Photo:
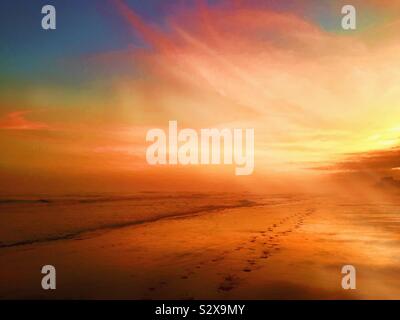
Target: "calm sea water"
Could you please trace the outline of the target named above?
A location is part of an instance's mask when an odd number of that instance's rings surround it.
[[[290,201],[294,201],[298,198],[291,195],[258,196],[247,194],[230,194],[220,193],[216,194],[188,193],[137,193],[135,194],[93,194],[81,196],[72,195],[54,196],[48,196],[44,195],[32,197],[14,197],[0,198],[0,248],[27,244],[37,242],[42,242],[72,238],[84,232],[94,231],[102,229],[123,227],[137,224],[148,223],[161,219],[185,215],[203,214],[229,208],[271,204],[272,205]]]

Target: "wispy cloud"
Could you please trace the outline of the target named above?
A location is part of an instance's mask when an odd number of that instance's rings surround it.
[[[2,118],[0,118],[0,129],[5,130],[49,130],[50,126],[42,122],[34,121],[27,119],[25,116],[33,111],[24,110],[26,111],[19,111],[11,112],[7,114]]]
[[[116,5],[122,16],[128,23],[128,27],[146,41],[151,50],[132,50],[132,61],[136,62],[148,79],[136,79],[129,84],[124,83],[119,86],[121,96],[130,104],[135,100],[135,114],[161,125],[169,117],[174,117],[193,127],[216,125],[240,120],[242,126],[251,126],[257,129],[256,145],[261,146],[256,154],[264,154],[279,159],[280,163],[293,162],[299,163],[318,162],[322,163],[334,162],[352,152],[365,152],[394,146],[398,142],[386,130],[396,126],[400,113],[397,102],[400,95],[398,84],[400,79],[398,55],[400,51],[396,34],[385,29],[379,40],[362,31],[350,34],[329,32],[317,22],[300,14],[302,7],[295,10],[274,10],[274,6],[262,6],[260,1],[238,2],[235,7],[221,0],[218,5],[211,5],[203,0],[197,8],[183,6],[175,14],[167,17],[163,28],[149,23],[140,17],[134,8],[119,0]],[[340,3],[336,2],[334,7],[327,6],[337,18],[340,26]],[[267,158],[257,159],[270,171],[272,166]],[[316,1],[303,1],[306,8],[313,8]],[[371,15],[371,20],[381,21],[381,27],[388,23]],[[375,7],[377,2],[371,0],[368,7]],[[391,3],[385,2],[384,10]],[[149,110],[155,110],[150,117]]]

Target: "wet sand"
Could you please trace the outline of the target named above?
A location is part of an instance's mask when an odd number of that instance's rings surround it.
[[[24,298],[47,299],[400,299],[400,206],[392,203],[365,204],[348,201],[334,201],[324,198],[306,198],[298,201],[255,205],[233,208],[222,208],[178,216],[170,216],[140,224],[83,232],[66,239],[51,240],[0,248],[0,299]],[[57,289],[53,291],[41,290],[41,267],[48,264],[55,265],[57,272]],[[355,265],[357,272],[357,290],[343,290],[341,286],[341,267],[347,264]]]

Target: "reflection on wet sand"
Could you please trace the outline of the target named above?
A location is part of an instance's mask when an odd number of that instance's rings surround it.
[[[352,200],[333,200],[327,197],[293,196],[246,196],[246,206],[243,196],[224,195],[218,198],[205,197],[195,205],[200,206],[220,204],[226,206],[192,213],[193,207],[184,214],[165,215],[161,218],[142,223],[107,229],[99,228],[80,233],[67,239],[4,247],[0,249],[0,259],[2,266],[0,273],[0,298],[84,298],[171,299],[361,299],[400,299],[399,256],[400,247],[399,218],[400,203],[364,203]],[[41,265],[52,264],[57,268],[57,291],[47,292],[40,289]],[[343,290],[341,286],[341,267],[347,264],[355,265],[357,272],[357,290]],[[176,204],[170,199],[159,201],[159,208],[173,207],[176,213]],[[125,203],[118,203],[118,211],[130,207]],[[85,224],[92,226],[96,218],[86,219]],[[103,208],[91,214],[95,216],[105,212]],[[43,232],[36,228],[35,234],[42,236]],[[25,233],[25,238],[32,238],[32,234]],[[105,211],[116,208],[114,204]]]

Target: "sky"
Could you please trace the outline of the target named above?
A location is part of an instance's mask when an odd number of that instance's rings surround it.
[[[342,30],[341,25],[341,7],[350,1],[286,0],[210,1],[133,1],[104,0],[84,1],[43,1],[3,0],[0,5],[0,145],[0,193],[66,192],[213,189],[258,190],[319,189],[331,179],[342,178],[352,181],[375,183],[384,177],[399,177],[400,95],[400,3],[382,0],[351,1],[357,10],[357,30]],[[149,166],[145,159],[147,131],[152,128],[167,128],[169,120],[177,120],[179,128],[255,128],[255,168],[253,176],[234,177],[232,168],[224,166]],[[41,30],[41,7],[46,4],[54,4],[57,14],[57,30]]]

